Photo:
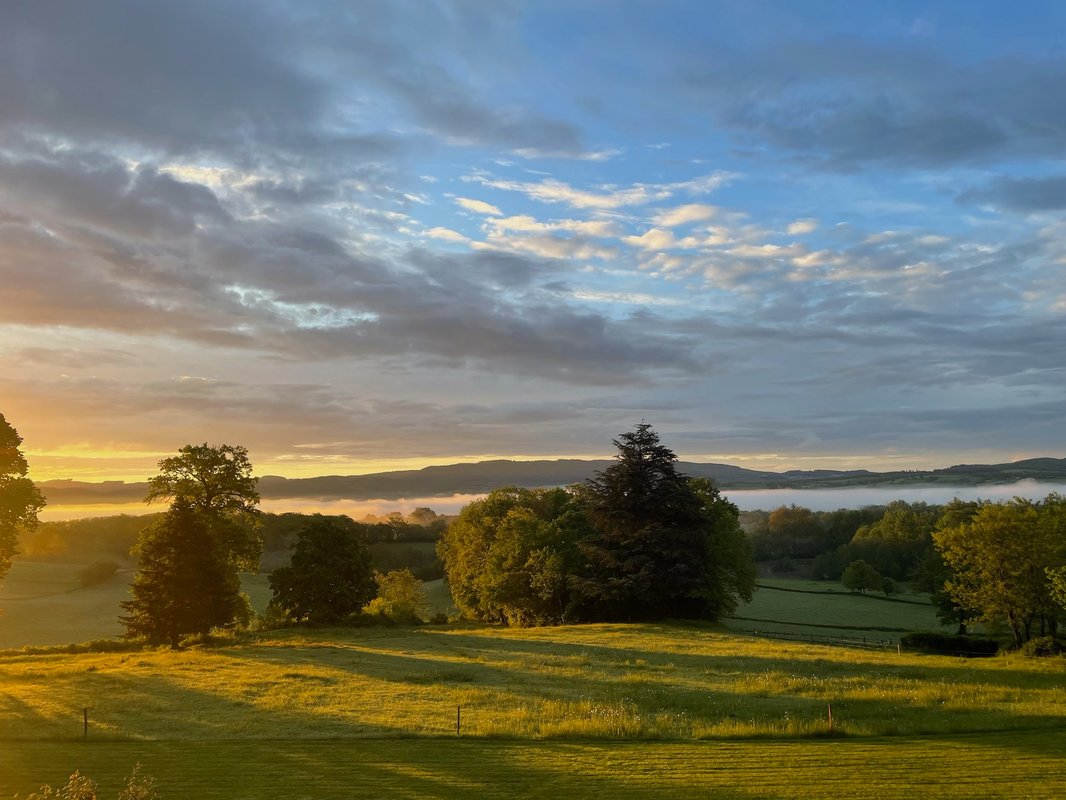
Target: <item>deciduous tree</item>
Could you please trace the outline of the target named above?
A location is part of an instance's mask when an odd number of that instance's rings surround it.
[[[1018,647],[1032,636],[1034,622],[1054,632],[1060,610],[1052,598],[1047,572],[1062,567],[1066,544],[1066,500],[1053,494],[1042,504],[1019,498],[1008,503],[984,504],[969,519],[936,531],[933,540],[953,574],[944,585],[954,601],[969,612],[973,621],[1007,624]]]
[[[443,562],[454,601],[463,614],[475,619],[521,625],[559,623],[569,601],[568,576],[571,572],[576,555],[575,542],[590,532],[582,510],[575,507],[572,495],[564,489],[527,489],[508,487],[491,492],[486,498],[468,504],[443,534],[438,544],[438,552]]]
[[[20,530],[36,527],[38,512],[45,506],[45,500],[31,479],[26,477],[28,465],[19,447],[24,440],[0,413],[0,581],[10,569],[12,558],[15,554]]]
[[[870,565],[865,561],[860,559],[852,562],[846,567],[841,577],[841,581],[846,588],[853,592],[857,591],[864,595],[868,590],[882,588],[882,576]]]
[[[290,565],[273,571],[269,579],[273,594],[273,604],[297,621],[315,624],[335,624],[361,609],[374,597],[376,592],[369,551],[364,543],[348,528],[331,519],[316,516],[298,535]]]
[[[410,569],[404,568],[383,573],[379,572],[374,573],[377,595],[366,606],[364,610],[369,614],[379,615],[395,622],[410,624],[425,621],[429,612],[429,605],[423,582],[414,575]]]
[[[260,498],[247,450],[240,446],[222,445],[215,447],[205,444],[181,447],[178,455],[163,459],[158,464],[159,474],[149,480],[146,501],[182,499],[200,511],[208,521],[228,561],[237,569],[257,570],[263,547],[255,528]]]

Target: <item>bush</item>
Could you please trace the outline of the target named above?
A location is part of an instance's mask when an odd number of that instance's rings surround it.
[[[999,646],[996,641],[956,635],[947,635],[930,632],[915,632],[904,635],[900,640],[901,647],[921,652],[965,656],[971,657],[992,656],[998,652]]]
[[[120,567],[119,563],[112,561],[98,561],[88,565],[79,571],[78,575],[80,588],[88,588],[106,583],[114,576]]]
[[[57,789],[47,785],[42,787],[39,791],[28,796],[25,800],[98,800],[97,786],[95,782],[76,771],[70,777],[66,785]],[[138,764],[127,778],[123,788],[117,795],[117,800],[156,800],[158,796],[155,779],[140,774],[140,765]]]
[[[1020,648],[1020,652],[1027,657],[1049,657],[1056,656],[1066,653],[1066,642],[1061,641],[1052,636],[1044,636],[1031,639]]]
[[[377,584],[378,595],[364,607],[363,612],[368,615],[382,617],[399,624],[419,624],[428,614],[428,605],[422,581],[416,578],[408,568],[384,573],[376,572],[373,578]]]
[[[865,561],[860,559],[850,562],[841,577],[841,583],[852,592],[859,592],[864,595],[868,590],[882,588],[883,577],[871,566]]]

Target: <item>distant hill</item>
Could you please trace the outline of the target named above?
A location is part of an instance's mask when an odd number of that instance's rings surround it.
[[[309,498],[362,500],[437,497],[459,494],[482,494],[502,486],[517,485],[530,488],[567,485],[585,480],[614,462],[607,460],[564,459],[537,461],[496,460],[363,475],[290,479],[269,475],[260,478],[259,490],[265,499]],[[797,488],[801,489],[917,485],[959,487],[1014,483],[1023,479],[1066,484],[1066,459],[1036,458],[1003,464],[987,465],[959,465],[927,471],[897,471],[880,473],[863,470],[792,470],[781,473],[751,470],[727,464],[680,462],[679,469],[687,475],[712,479],[723,489]],[[113,481],[93,483],[64,480],[38,483],[51,504],[79,504],[135,502],[144,498],[148,484]]]

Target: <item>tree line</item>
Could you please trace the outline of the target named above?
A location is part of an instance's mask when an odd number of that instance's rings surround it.
[[[258,570],[266,541],[293,554],[270,578],[275,616],[297,622],[334,623],[368,612],[414,618],[425,614],[419,580],[409,572],[374,573],[367,546],[435,541],[455,603],[468,618],[521,625],[602,620],[634,621],[674,617],[717,619],[753,595],[756,558],[783,563],[808,558],[814,579],[841,579],[855,591],[891,590],[895,580],[907,580],[931,595],[943,620],[961,626],[978,622],[1008,631],[1018,646],[1037,636],[1055,636],[1066,613],[1066,497],[1053,493],[1039,502],[1018,498],[1006,503],[955,500],[942,506],[897,501],[885,507],[819,513],[793,504],[765,514],[745,513],[751,541],[741,528],[739,511],[709,482],[680,474],[675,455],[644,422],[615,440],[615,463],[580,485],[550,489],[504,488],[466,506],[452,522],[427,509],[362,525],[342,516],[270,515],[265,537],[258,491],[244,447],[189,445],[159,463],[159,473],[149,481],[148,500],[168,500],[171,506],[140,532],[134,551],[140,562],[122,618],[130,635],[175,645],[183,636],[239,624],[251,616],[248,600],[240,592],[239,571]],[[30,539],[44,500],[29,478],[18,432],[0,414],[0,580],[8,572],[19,534]]]
[[[929,592],[943,622],[958,625],[961,634],[969,624],[980,623],[1007,631],[1017,647],[1037,636],[1056,636],[1066,611],[1066,498],[1054,493],[1039,501],[1016,498],[1010,502],[966,501],[955,499],[943,506],[896,501],[885,507],[819,512],[793,505],[747,516],[757,555],[786,568],[800,559],[810,559],[810,576],[817,580],[840,580],[853,591],[895,591],[896,581],[908,581],[919,591]]]

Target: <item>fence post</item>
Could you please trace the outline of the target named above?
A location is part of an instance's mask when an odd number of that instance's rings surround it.
[[[461,705],[457,705],[456,722],[456,736],[459,737],[460,736],[461,722]]]
[[[827,703],[828,715],[828,724],[829,732],[833,732],[833,717],[832,712],[831,703]]]

